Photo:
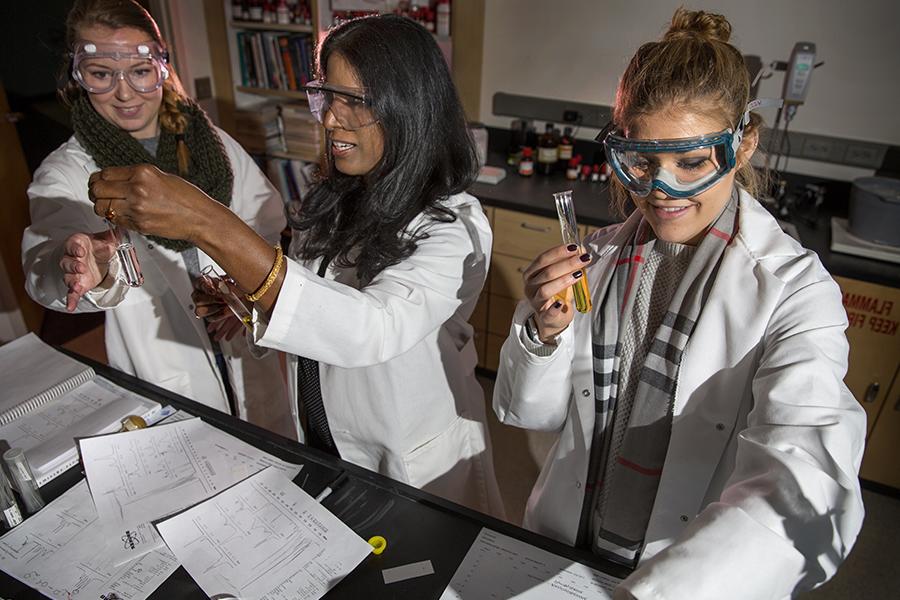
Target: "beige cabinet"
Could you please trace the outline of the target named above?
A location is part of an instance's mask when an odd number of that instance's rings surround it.
[[[897,381],[900,364],[900,289],[893,288],[841,277],[835,277],[841,288],[849,322],[847,337],[850,344],[849,365],[845,382],[867,412],[867,447],[861,471],[862,478],[900,488],[900,462],[896,459],[900,449],[900,385]]]

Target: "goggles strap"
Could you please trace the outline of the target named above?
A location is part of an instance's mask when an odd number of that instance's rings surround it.
[[[739,148],[743,138],[743,134],[746,127],[750,122],[750,113],[761,108],[781,108],[784,103],[783,99],[767,98],[758,98],[748,103],[744,113],[738,125],[732,140],[732,151],[736,154]]]

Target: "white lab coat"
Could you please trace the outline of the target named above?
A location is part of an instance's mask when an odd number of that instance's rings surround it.
[[[739,233],[725,251],[715,282],[684,353],[677,383],[671,439],[639,567],[621,586],[640,599],[784,598],[827,580],[850,550],[861,527],[864,513],[857,476],[865,434],[865,413],[843,383],[847,362],[846,318],[839,289],[815,255],[787,236],[764,208],[743,190],[740,196]],[[532,355],[520,343],[520,331],[531,309],[521,302],[502,350],[493,406],[501,422],[527,428],[560,432],[528,500],[524,526],[567,543],[574,543],[583,501],[585,480],[595,417],[590,315],[576,314],[574,323],[561,334],[558,347],[549,358]],[[618,251],[640,220],[635,213],[623,224],[596,232],[587,242],[595,261],[586,272],[595,299],[600,300],[598,289],[610,278]]]
[[[105,311],[106,350],[111,366],[199,402],[225,412],[230,412],[220,374],[203,321],[195,318],[191,297],[192,287],[182,255],[133,232],[132,236],[145,280],[142,287],[130,288],[118,281],[108,290],[94,289],[80,299],[75,312]],[[106,223],[94,214],[88,195],[88,176],[99,168],[74,136],[48,156],[37,169],[29,189],[31,224],[24,232],[22,250],[27,292],[36,302],[51,310],[64,311],[67,290],[59,264],[64,242],[72,233],[104,231]],[[221,342],[241,418],[283,434],[294,436],[286,390],[277,354],[250,347],[249,336],[238,335],[229,342]],[[235,173],[231,209],[266,239],[275,244],[285,223],[283,204],[278,194],[246,152],[227,134],[217,129]],[[198,249],[200,268],[215,263]],[[119,263],[110,263],[115,272]],[[255,359],[251,352],[264,357]]]
[[[317,277],[318,260],[307,264],[286,260],[286,276],[269,321],[257,323],[257,343],[289,353],[288,371],[291,394],[296,394],[296,354],[319,361],[322,394],[331,431],[343,459],[470,507],[502,517],[503,512],[493,468],[483,392],[474,374],[477,358],[469,318],[484,284],[490,259],[492,233],[477,199],[465,193],[451,196],[444,204],[457,216],[453,223],[436,222],[420,214],[409,226],[410,231],[425,225],[428,235],[409,258],[385,269],[361,290],[355,271],[330,264],[324,278]]]

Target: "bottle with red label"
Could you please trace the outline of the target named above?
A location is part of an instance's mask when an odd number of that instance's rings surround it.
[[[531,176],[534,172],[534,161],[532,148],[527,146],[522,149],[522,156],[518,166],[518,174],[522,176]]]

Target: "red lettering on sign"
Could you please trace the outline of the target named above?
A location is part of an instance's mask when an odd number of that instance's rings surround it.
[[[896,335],[898,327],[898,322],[892,320],[875,317],[870,317],[869,322],[870,330],[874,332],[889,335]]]

